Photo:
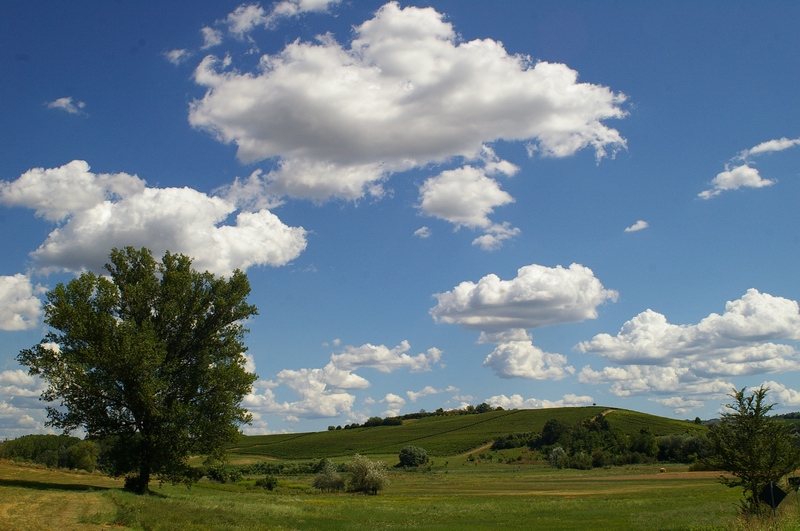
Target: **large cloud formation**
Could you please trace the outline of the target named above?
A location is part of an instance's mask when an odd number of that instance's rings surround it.
[[[598,355],[615,364],[597,371],[585,366],[578,379],[584,383],[610,383],[612,393],[619,396],[654,394],[660,397],[655,400],[680,412],[702,405],[702,398],[720,397],[731,390],[733,377],[800,370],[800,352],[787,342],[800,342],[800,313],[797,302],[750,289],[739,299],[727,303],[723,314],[712,313],[695,325],[677,325],[669,323],[664,315],[650,310],[641,313],[624,324],[617,335],[601,334],[576,346],[579,351]]]
[[[451,291],[433,295],[439,302],[430,312],[436,322],[461,325],[467,328],[491,333],[517,329],[527,329],[560,323],[577,322],[597,317],[597,307],[607,301],[615,301],[618,295],[616,291],[605,289],[590,268],[577,264],[572,264],[567,268],[560,266],[552,268],[536,264],[521,267],[513,280],[502,280],[495,274],[486,275],[477,282],[467,281],[461,283]]]
[[[599,158],[626,146],[618,131],[603,124],[604,120],[623,117],[625,96],[602,86],[577,82],[578,74],[566,65],[532,61],[526,56],[508,54],[500,42],[489,39],[461,42],[451,24],[432,8],[400,7],[395,1],[382,6],[371,19],[354,28],[354,37],[347,47],[328,35],[321,35],[316,43],[293,41],[279,53],[263,56],[255,72],[239,72],[229,67],[232,62],[208,55],[195,70],[194,80],[208,91],[190,106],[189,123],[214,135],[220,142],[236,144],[238,157],[243,163],[276,158],[279,167],[262,177],[262,193],[323,201],[332,198],[355,200],[367,194],[382,195],[381,183],[392,173],[458,157],[477,161],[486,144],[499,140],[527,142],[529,151],[555,157],[569,156],[586,147],[592,147]],[[508,200],[500,196],[482,208],[484,212]]]
[[[504,281],[494,274],[486,275],[477,282],[464,281],[450,291],[433,295],[439,302],[429,312],[437,323],[458,324],[468,329],[481,331],[479,342],[496,344],[497,348],[484,360],[484,366],[491,368],[500,378],[522,378],[540,380],[559,380],[574,372],[574,368],[567,365],[567,356],[546,352],[534,345],[531,337],[525,330],[562,323],[576,322],[597,318],[597,307],[607,301],[615,301],[618,295],[615,290],[606,290],[590,269],[579,264],[573,264],[566,268],[559,266],[553,268],[532,264],[519,269],[516,278]]]
[[[37,216],[59,224],[42,245],[31,254],[41,270],[99,270],[106,261],[111,248],[130,245],[149,247],[158,257],[167,250],[192,256],[198,269],[227,275],[235,268],[245,270],[254,265],[284,265],[298,256],[306,247],[305,230],[301,227],[289,227],[267,209],[237,213],[234,226],[224,223],[237,209],[235,204],[223,198],[210,196],[189,188],[151,188],[137,176],[123,173],[109,174],[93,174],[85,161],[76,160],[58,168],[29,170],[13,182],[0,182],[0,204],[25,207],[35,210]]]

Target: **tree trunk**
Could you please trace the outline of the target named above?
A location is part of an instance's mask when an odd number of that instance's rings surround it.
[[[132,476],[127,476],[125,480],[125,489],[138,494],[146,494],[149,490],[149,485],[151,473],[151,465],[152,453],[150,450],[150,442],[146,436],[140,444],[139,461],[139,470],[138,475]]]

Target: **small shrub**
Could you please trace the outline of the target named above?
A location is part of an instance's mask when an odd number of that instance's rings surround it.
[[[214,465],[206,468],[205,474],[210,480],[222,483],[226,483],[229,481],[235,482],[242,479],[242,472],[238,468],[230,471],[223,465]]]
[[[273,491],[278,485],[278,481],[276,477],[271,475],[268,475],[263,478],[256,480],[255,485],[256,487],[260,487],[270,491]]]
[[[564,449],[559,446],[555,446],[551,451],[548,457],[548,461],[551,466],[558,468],[562,468],[566,465],[566,461],[568,457]]]
[[[338,492],[344,490],[345,486],[345,480],[338,471],[335,465],[330,461],[325,458],[323,467],[315,476],[312,482],[313,487],[323,492]]]

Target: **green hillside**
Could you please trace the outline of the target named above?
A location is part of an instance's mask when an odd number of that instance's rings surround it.
[[[382,426],[318,432],[253,436],[243,436],[237,445],[229,449],[230,453],[241,455],[257,455],[285,459],[313,459],[325,457],[351,456],[357,453],[370,455],[398,453],[404,446],[411,444],[424,447],[431,456],[451,456],[465,453],[490,443],[499,436],[525,432],[539,433],[548,420],[556,419],[569,425],[574,425],[603,413],[611,428],[631,435],[648,426],[656,436],[671,434],[703,432],[706,427],[689,422],[666,418],[633,411],[593,406],[584,407],[492,411],[480,414],[431,416],[404,421],[401,426]]]

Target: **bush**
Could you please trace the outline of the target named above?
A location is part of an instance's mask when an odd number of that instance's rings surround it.
[[[214,465],[209,467],[205,470],[205,474],[210,480],[222,483],[233,482],[235,483],[243,478],[243,474],[240,468],[233,467],[230,469],[222,465]]]
[[[320,472],[316,474],[312,482],[312,486],[317,489],[324,492],[337,492],[342,491],[345,487],[345,480],[338,471],[335,465],[330,461],[325,458],[324,464]]]
[[[530,432],[523,433],[514,433],[499,437],[495,439],[490,449],[497,451],[497,450],[518,448],[533,445],[537,440],[538,436]]]
[[[420,447],[409,445],[402,449],[399,454],[399,466],[404,467],[416,467],[427,463],[429,459],[426,450]]]
[[[356,453],[352,462],[347,463],[345,468],[349,475],[348,489],[353,492],[358,492],[375,495],[387,485],[388,481],[385,464],[379,461],[373,461]]]
[[[548,461],[551,466],[559,468],[563,468],[566,464],[566,461],[568,457],[564,449],[559,446],[555,446],[551,451],[548,457]]]
[[[272,491],[278,486],[278,481],[276,477],[271,475],[269,475],[255,481],[255,487],[260,487]]]

